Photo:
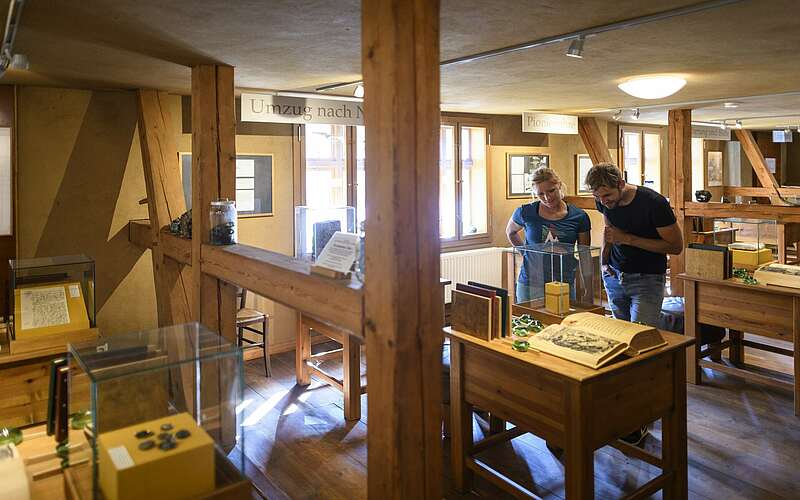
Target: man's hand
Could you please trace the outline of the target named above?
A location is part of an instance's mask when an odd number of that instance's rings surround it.
[[[620,229],[610,225],[606,225],[604,229],[604,242],[611,244],[628,244],[630,240],[630,235],[624,231]]]

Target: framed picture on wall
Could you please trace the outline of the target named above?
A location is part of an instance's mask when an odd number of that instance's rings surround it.
[[[237,213],[239,217],[256,216],[273,216],[273,157],[269,154],[237,154],[235,170],[236,174],[235,183]],[[191,208],[191,174],[192,164],[191,153],[179,153],[182,173],[182,179],[185,200],[187,208]]]
[[[522,198],[530,198],[532,187],[532,177],[533,173],[538,167],[549,167],[549,155],[543,154],[507,154],[507,191],[506,195],[507,199]]]
[[[589,170],[593,165],[589,155],[587,154],[577,154],[575,157],[575,193],[578,195],[591,195],[592,193],[585,185],[584,181]]]
[[[708,181],[707,183],[708,187],[721,186],[723,185],[723,161],[722,152],[718,151],[709,151],[707,159],[707,176]]]

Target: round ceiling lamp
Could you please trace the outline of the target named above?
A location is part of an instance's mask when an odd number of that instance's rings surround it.
[[[619,84],[618,87],[624,92],[632,96],[642,99],[659,99],[673,95],[685,86],[686,80],[682,78],[671,76],[650,76],[648,77],[635,78]]]

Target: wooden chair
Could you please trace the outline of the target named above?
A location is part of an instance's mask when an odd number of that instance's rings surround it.
[[[243,344],[247,344],[245,348],[261,348],[263,353],[266,377],[271,377],[271,368],[268,349],[269,340],[269,315],[260,311],[254,309],[246,308],[247,289],[240,289],[237,295],[239,298],[239,308],[236,315],[237,341],[239,348],[243,347]],[[250,332],[260,337],[260,341],[250,339],[244,336],[245,331]],[[261,331],[249,325],[255,325],[261,323]]]

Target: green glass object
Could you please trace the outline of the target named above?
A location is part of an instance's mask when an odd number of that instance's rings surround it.
[[[83,429],[87,424],[91,423],[91,411],[85,410],[80,412],[74,413],[70,415],[70,424],[72,429],[79,430]]]
[[[530,344],[526,341],[522,340],[515,340],[512,344],[512,349],[513,349],[520,352],[527,352],[529,345]]]
[[[16,428],[3,427],[0,431],[0,446],[10,444],[19,445],[23,440],[23,436],[22,431]]]

